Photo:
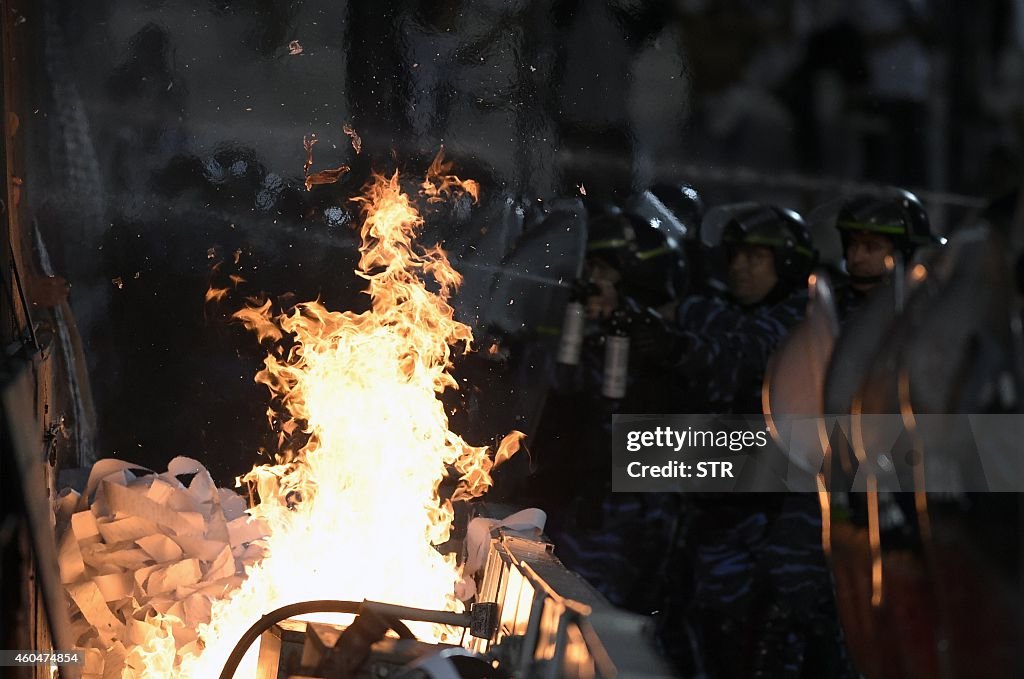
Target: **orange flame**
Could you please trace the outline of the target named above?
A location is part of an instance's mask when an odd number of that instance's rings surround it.
[[[494,466],[498,466],[518,452],[520,448],[520,442],[525,436],[522,432],[516,431],[512,431],[502,440],[500,444],[494,460]]]
[[[474,203],[479,203],[479,184],[473,180],[462,180],[458,177],[450,173],[453,167],[453,163],[444,161],[444,147],[442,146],[428,170],[426,178],[422,185],[422,192],[429,203],[435,203],[452,198],[457,192],[464,192],[472,197]]]
[[[236,312],[232,316],[240,320],[248,330],[256,332],[260,341],[267,339],[274,341],[282,339],[282,332],[270,317],[269,313],[271,306],[271,301],[267,300],[261,307],[246,307]]]
[[[211,286],[207,291],[205,295],[205,301],[206,303],[222,301],[228,294],[231,290],[228,288],[216,288]]]
[[[343,124],[343,132],[350,137],[352,147],[357,154],[361,153],[362,143],[361,138],[351,125],[347,124]]]
[[[273,318],[269,300],[233,314],[262,340],[292,339],[289,351],[268,354],[257,377],[287,414],[279,425],[283,437],[299,429],[309,437],[302,449],[279,456],[277,465],[257,466],[241,479],[256,489],[260,502],[248,512],[271,527],[263,560],[248,569],[246,579],[229,599],[213,602],[211,623],[199,626],[200,644],[179,660],[176,677],[216,677],[233,644],[252,623],[276,607],[309,599],[379,600],[417,607],[461,611],[464,605],[454,597],[454,586],[461,578],[453,555],[443,556],[433,547],[448,540],[453,515],[452,501],[481,496],[491,484],[490,469],[516,452],[523,434],[515,431],[504,438],[493,461],[486,447],[471,446],[450,430],[439,392],[458,385],[449,372],[453,348],[468,352],[473,339],[470,327],[456,320],[447,299],[462,280],[439,247],[418,247],[413,242],[423,222],[408,196],[400,190],[397,173],[391,177],[375,176],[360,201],[364,211],[358,272],[367,282],[371,312],[332,312],[316,301],[297,305],[290,314]],[[439,153],[423,186],[430,200],[467,191],[478,201],[478,185],[450,175]],[[461,475],[452,500],[439,498],[438,487],[451,467]],[[446,630],[431,625],[409,626],[422,638],[444,639]],[[248,657],[250,669],[255,659],[255,647]]]

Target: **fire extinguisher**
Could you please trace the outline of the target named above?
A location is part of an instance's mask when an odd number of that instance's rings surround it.
[[[605,338],[605,351],[604,368],[602,384],[602,395],[610,399],[620,399],[625,396],[628,377],[628,366],[630,346],[629,329],[630,318],[626,309],[619,307],[611,316]]]
[[[564,365],[575,366],[579,364],[580,356],[583,343],[586,318],[584,302],[590,294],[594,294],[594,285],[583,281],[577,281],[573,286],[569,302],[565,311],[557,357],[557,362]]]

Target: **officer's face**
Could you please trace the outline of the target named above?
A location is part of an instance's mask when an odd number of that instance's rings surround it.
[[[730,291],[738,302],[745,305],[758,303],[764,299],[778,283],[778,279],[774,264],[774,255],[769,247],[744,245],[738,247],[731,253],[728,275]]]
[[[852,231],[849,235],[845,256],[848,273],[855,279],[852,284],[856,289],[869,289],[878,284],[870,282],[857,283],[856,278],[868,279],[881,277],[887,274],[886,258],[894,255],[895,246],[892,240],[885,235],[862,231]]]

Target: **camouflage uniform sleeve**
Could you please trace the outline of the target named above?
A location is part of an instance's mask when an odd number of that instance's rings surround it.
[[[734,409],[741,404],[748,408],[760,402],[760,386],[769,358],[790,330],[804,315],[807,295],[793,295],[779,303],[747,311],[725,301],[712,298],[688,301],[680,305],[677,318],[683,337],[683,349],[673,367],[677,373],[697,378],[707,392],[707,401],[716,409]]]

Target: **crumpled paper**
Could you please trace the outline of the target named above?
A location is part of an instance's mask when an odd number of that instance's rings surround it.
[[[262,558],[265,551],[260,540],[270,534],[267,525],[248,516],[245,499],[229,489],[218,488],[203,465],[190,457],[175,457],[161,474],[124,460],[104,459],[93,464],[84,493],[61,492],[55,513],[64,531],[59,540],[59,568],[70,602],[76,647],[86,652],[85,676],[124,679],[143,676],[143,644],[154,635],[172,639],[179,650],[197,642],[196,627],[209,621],[212,603],[229,595],[244,579],[245,568]],[[177,478],[182,475],[193,475],[187,487]]]
[[[455,585],[455,596],[462,601],[467,601],[477,594],[474,576],[485,564],[491,537],[492,530],[496,528],[505,528],[516,531],[542,533],[546,520],[546,512],[537,508],[527,508],[514,513],[503,519],[490,519],[479,517],[472,519],[467,528],[465,543],[466,547],[466,558],[464,563],[462,580]]]

